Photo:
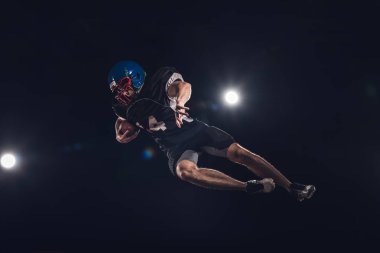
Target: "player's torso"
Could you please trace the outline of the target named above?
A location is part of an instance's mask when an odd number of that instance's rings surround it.
[[[183,117],[183,124],[180,129],[176,124],[175,111],[175,101],[169,99],[166,94],[166,90],[163,88],[171,77],[173,77],[173,71],[169,68],[161,68],[150,78],[149,78],[144,86],[141,94],[134,105],[129,110],[127,120],[139,127],[147,131],[155,140],[160,146],[161,150],[167,150],[175,146],[180,145],[192,138],[203,126],[202,122],[187,116]]]

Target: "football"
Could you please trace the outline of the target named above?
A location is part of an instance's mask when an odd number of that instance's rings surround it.
[[[134,135],[138,130],[138,128],[134,125],[123,119],[120,119],[119,117],[117,124],[117,128],[121,130],[119,130],[121,134],[124,134],[127,130],[131,132],[127,135],[128,137]]]

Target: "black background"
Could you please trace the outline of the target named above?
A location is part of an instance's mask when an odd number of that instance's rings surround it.
[[[19,163],[14,171],[0,170],[0,242],[6,251],[21,249],[66,252],[100,249],[109,252],[137,247],[165,247],[180,250],[186,247],[222,249],[239,246],[256,252],[258,248],[286,251],[338,250],[360,249],[373,245],[379,237],[378,231],[380,160],[380,97],[379,3],[366,1],[264,1],[248,3],[236,1],[206,2],[159,2],[151,3],[135,2],[71,4],[63,2],[3,5],[1,18],[0,133],[0,153],[11,151],[18,155]],[[162,65],[175,66],[193,87],[192,99],[188,102],[192,116],[227,131],[242,145],[266,158],[293,181],[316,184],[317,192],[311,200],[299,204],[280,188],[270,195],[252,197],[243,193],[205,190],[180,181],[170,174],[165,154],[159,151],[153,141],[144,134],[130,144],[123,145],[116,142],[113,127],[115,118],[109,103],[109,90],[106,80],[108,70],[116,61],[135,59],[150,73]],[[253,179],[243,167],[218,158],[205,157],[199,165],[220,169],[242,180]],[[226,107],[221,100],[221,94],[227,87],[236,87],[242,94],[242,104],[233,108]],[[145,148],[156,149],[153,159],[144,161],[142,153]]]

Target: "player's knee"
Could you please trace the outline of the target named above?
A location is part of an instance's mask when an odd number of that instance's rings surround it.
[[[189,181],[195,178],[197,170],[198,169],[196,164],[190,161],[186,160],[182,160],[177,164],[176,171],[177,176],[181,179],[185,181]]]
[[[227,151],[227,156],[229,160],[234,161],[241,161],[241,159],[245,156],[245,152],[246,152],[244,148],[237,143],[232,143],[234,144],[231,144]]]

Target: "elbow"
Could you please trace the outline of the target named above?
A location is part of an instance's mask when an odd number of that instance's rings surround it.
[[[185,95],[186,97],[188,96],[189,98],[192,90],[191,88],[191,84],[187,82],[182,81],[180,82],[179,82],[175,85],[171,86],[168,90],[167,95],[172,98],[183,98]]]
[[[187,82],[180,82],[178,85],[178,87],[179,89],[184,88],[191,88],[191,84]]]
[[[187,93],[191,94],[192,88],[191,84],[186,82],[182,82],[180,86],[179,85],[179,90],[183,90]]]
[[[191,84],[187,82],[184,82],[185,87],[187,87],[191,89]]]

